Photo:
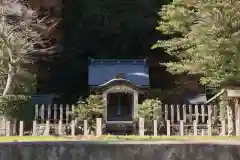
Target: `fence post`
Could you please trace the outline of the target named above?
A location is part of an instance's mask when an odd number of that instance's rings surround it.
[[[165,115],[164,115],[165,117],[165,121],[169,120],[168,119],[168,108],[169,110],[168,105],[165,105]]]
[[[184,136],[184,125],[183,120],[180,120],[180,136]]]
[[[12,134],[15,135],[16,135],[17,131],[17,127],[16,129],[17,125],[17,119],[13,119],[13,123],[12,126],[13,124],[12,129]]]
[[[170,106],[171,110],[171,122],[173,125],[174,121],[174,105],[172,105]]]
[[[41,122],[43,125],[45,118],[45,105],[42,105],[41,108],[41,114],[40,112],[41,116]]]
[[[193,107],[192,109],[193,106],[192,105],[188,105],[189,111],[189,120],[191,124],[193,121]]]
[[[212,136],[212,124],[211,119],[208,119],[207,126],[208,124],[208,136]]]
[[[56,125],[57,121],[57,104],[54,104],[54,116],[53,121]]]
[[[183,118],[185,124],[186,122],[186,105],[183,105],[182,110],[183,108]]]
[[[215,109],[216,106],[214,108],[213,107],[212,105],[209,105],[207,106],[208,110],[208,120],[211,120],[213,115],[212,113],[213,109],[214,109],[216,110],[216,107]],[[216,117],[213,118],[216,119]]]
[[[235,105],[235,110],[236,114],[235,116],[236,118],[235,117],[236,121],[236,136],[240,136],[240,113],[239,102],[240,101],[236,100]]]
[[[59,120],[58,127],[58,135],[62,135],[62,122],[63,121]]]
[[[171,136],[170,129],[171,131],[170,121],[171,120],[167,120],[167,136]]]
[[[157,132],[158,128],[157,124],[157,120],[154,120],[153,122],[154,128],[153,126],[154,130],[154,136],[157,136]]]
[[[75,112],[75,106],[73,104],[71,107],[71,119],[74,120],[75,120],[74,114]]]
[[[225,119],[221,121],[221,135],[224,136],[226,135],[226,130],[225,126],[226,128],[226,123]]]
[[[32,136],[36,136],[37,135],[36,130],[37,132],[37,126],[36,121],[33,121],[33,127]]]
[[[19,136],[23,136],[24,135],[23,131],[24,133],[24,125],[23,121],[20,121],[19,124]]]
[[[96,136],[101,136],[102,134],[102,119],[101,118],[97,118],[96,121]]]
[[[204,133],[204,129],[201,130],[201,135],[204,136],[205,134]]]
[[[144,136],[144,118],[139,118],[139,134],[140,136]]]
[[[38,121],[39,117],[39,112],[38,105],[35,105],[35,121]]]
[[[63,104],[60,104],[60,121],[63,121]]]
[[[87,120],[84,120],[84,136],[87,136],[88,134],[88,124]]]
[[[47,120],[51,121],[51,104],[49,104],[48,106],[47,113],[48,111],[47,115],[47,117],[48,115]]]
[[[237,116],[235,121],[236,127],[236,136],[240,136],[240,130],[239,132],[240,128],[239,123],[239,119],[237,119]]]
[[[50,128],[50,123],[47,119],[46,124],[45,131],[44,132],[44,136],[49,136]]]
[[[232,134],[234,126],[233,125],[231,121],[232,117],[233,117],[233,113],[231,107],[232,106],[227,105],[227,115],[228,119],[227,117],[228,123],[227,122],[228,126],[227,124],[228,130],[228,135],[231,134]]]
[[[180,105],[177,105],[177,122],[180,122],[181,118],[180,120],[180,111],[181,113],[180,109]]]
[[[11,131],[10,132],[11,128],[11,122],[9,121],[6,122],[6,128],[5,126],[6,132],[6,136],[10,136],[11,134],[10,135]]]
[[[66,124],[70,123],[69,122],[69,105],[66,105]]]
[[[71,127],[71,135],[74,136],[75,136],[75,120],[72,120]]]
[[[199,135],[197,133],[197,121],[195,119],[193,122],[194,132],[194,136],[195,136]]]
[[[202,115],[201,114],[202,118],[201,116],[202,122],[203,123],[205,123],[205,106],[203,105],[201,105],[201,109]]]
[[[195,121],[196,119],[198,123],[199,121],[199,114],[198,105],[195,105]]]

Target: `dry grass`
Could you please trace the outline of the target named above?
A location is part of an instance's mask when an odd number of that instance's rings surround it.
[[[97,137],[88,135],[90,136],[81,136],[71,137],[51,136],[22,136],[24,137],[18,136],[12,136],[0,137],[0,142],[43,142],[68,141],[187,141],[192,140],[196,141],[217,140],[215,141],[222,140],[230,141],[229,140],[239,141],[240,137],[234,136],[228,137],[230,136],[133,136],[126,136],[106,135]]]
[[[47,141],[47,142],[58,141],[67,141],[72,140],[65,137],[48,136],[2,136],[4,137],[0,137],[0,143],[3,142],[34,142],[32,141],[36,142]]]

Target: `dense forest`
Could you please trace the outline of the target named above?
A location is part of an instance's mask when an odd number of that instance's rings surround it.
[[[147,58],[156,60],[166,61],[172,58],[159,49],[154,50],[150,49],[157,40],[166,38],[155,30],[159,20],[158,12],[160,11],[162,5],[167,3],[167,1],[151,0],[104,0],[100,1],[96,0],[83,0],[79,1],[75,0],[68,0],[64,2],[63,15],[63,19],[61,25],[63,29],[63,42],[62,40],[63,51],[53,58],[50,63],[42,61],[40,64],[42,72],[46,72],[49,78],[43,82],[39,81],[39,93],[56,93],[64,96],[68,100],[76,98],[82,95],[86,95],[88,91],[87,79],[88,77],[88,57],[95,58]],[[167,86],[167,84],[162,84],[169,82],[168,78],[170,74],[166,72],[164,68],[158,67],[152,67],[157,74],[161,74],[163,78],[159,82],[159,78],[155,78],[155,87]]]
[[[88,95],[88,68],[89,58],[114,59],[130,59],[147,58],[149,67],[150,79],[150,86],[153,92],[164,101],[168,98],[171,103],[180,103],[171,99],[182,96],[186,93],[194,96],[210,87],[217,91],[222,88],[239,85],[239,44],[238,1],[195,1],[175,0],[170,3],[166,1],[162,2],[156,0],[144,1],[133,1],[107,0],[99,2],[94,0],[88,1],[77,1],[69,0],[64,3],[57,1],[55,7],[47,4],[38,6],[25,4],[10,2],[4,6],[3,18],[1,22],[3,27],[2,45],[1,70],[1,91],[3,96],[10,94],[26,94],[30,95],[36,92],[40,94],[55,93],[63,97],[66,103],[72,103],[79,97]],[[47,11],[47,19],[42,21],[38,18],[44,18]],[[55,32],[50,29],[55,25]],[[21,32],[15,27],[21,28]],[[51,18],[54,14],[56,19]],[[37,3],[41,1],[32,0]]]

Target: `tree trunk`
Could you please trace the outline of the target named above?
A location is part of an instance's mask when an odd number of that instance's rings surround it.
[[[13,77],[13,68],[11,64],[8,64],[9,68],[8,76],[6,85],[4,90],[2,94],[2,96],[8,95],[7,94],[9,91],[12,83]]]

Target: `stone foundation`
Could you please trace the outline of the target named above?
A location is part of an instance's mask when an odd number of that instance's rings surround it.
[[[234,144],[230,142],[229,143],[223,142],[219,143],[213,142],[214,143],[207,142],[203,143],[195,142],[138,142],[121,142],[117,143],[109,142],[46,142],[36,143],[29,142],[19,143],[0,143],[0,160],[17,160],[21,159],[26,160],[90,160],[240,160],[240,143],[236,143]]]

